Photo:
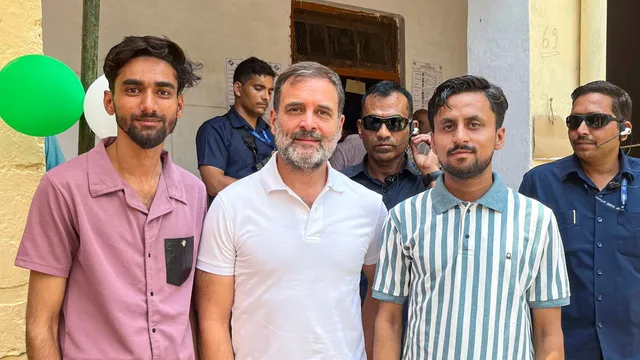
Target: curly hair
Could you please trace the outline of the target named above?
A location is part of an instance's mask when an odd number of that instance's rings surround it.
[[[199,73],[202,68],[201,63],[191,61],[177,44],[166,37],[148,36],[127,36],[123,41],[111,48],[105,59],[103,71],[108,81],[110,90],[114,92],[115,81],[121,69],[131,60],[137,57],[153,57],[167,62],[175,69],[178,85],[178,94],[181,94],[185,88],[190,88],[196,86],[202,77]]]

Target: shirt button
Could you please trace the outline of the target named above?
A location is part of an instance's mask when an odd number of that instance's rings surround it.
[[[603,244],[601,242],[597,242],[597,244],[596,244],[598,248],[601,248]]]
[[[603,295],[598,295],[597,298],[598,301],[601,301],[603,297],[601,296]]]
[[[598,275],[602,275],[603,273],[602,269],[598,269],[597,272]]]
[[[470,213],[472,211],[469,209],[467,209],[467,213]]]
[[[465,237],[467,239],[469,239],[470,235],[468,234],[466,234]]]
[[[154,292],[152,290],[150,293],[150,296],[154,296]]]
[[[601,223],[603,221],[602,217],[598,217],[597,220],[598,223]]]
[[[148,255],[149,259],[151,256],[151,254],[149,252]]]
[[[599,328],[603,328],[603,323],[602,322],[598,322],[598,326]]]
[[[156,333],[156,328],[152,328],[152,333]]]

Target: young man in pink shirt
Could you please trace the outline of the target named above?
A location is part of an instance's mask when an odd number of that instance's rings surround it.
[[[34,196],[15,265],[31,270],[27,310],[27,352],[29,359],[194,359],[194,349],[189,318],[194,267],[207,200],[205,187],[195,176],[173,164],[169,155],[163,148],[163,141],[174,129],[183,109],[183,89],[195,86],[201,77],[195,73],[201,66],[188,60],[180,46],[165,38],[131,36],[112,48],[105,59],[104,70],[111,89],[104,94],[105,110],[117,117],[118,137],[103,139],[94,149],[59,166],[45,174]]]

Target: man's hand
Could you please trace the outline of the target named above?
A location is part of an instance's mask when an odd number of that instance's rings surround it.
[[[424,134],[420,134],[412,137],[410,144],[413,157],[415,163],[422,175],[426,175],[440,169],[439,162],[436,154],[434,153],[433,148],[431,141],[431,135]],[[427,155],[422,154],[418,149],[418,145],[421,143],[426,143],[431,149]]]

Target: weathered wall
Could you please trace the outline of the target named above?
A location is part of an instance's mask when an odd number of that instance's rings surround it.
[[[531,167],[548,161],[532,161],[535,134],[533,124],[535,115],[556,115],[563,119],[570,113],[571,105],[570,93],[580,82],[581,2],[593,7],[594,1],[600,3],[605,0],[531,0],[514,2],[509,0],[469,0],[468,37],[468,67],[470,73],[485,76],[503,88],[510,105],[505,122],[507,133],[506,146],[495,155],[494,167],[505,179],[509,186],[517,188],[524,173]],[[563,120],[556,132],[567,135]],[[583,36],[589,36],[593,31],[585,27]],[[597,59],[594,68],[602,67]]]
[[[204,79],[198,87],[186,93],[184,115],[166,145],[176,163],[197,174],[195,147],[195,133],[201,123],[211,117],[225,112],[225,72],[224,61],[226,57],[243,58],[251,55],[287,66],[290,62],[290,26],[291,0],[247,0],[229,1],[193,0],[188,5],[169,0],[102,1],[101,7],[99,55],[101,68],[104,57],[109,49],[127,35],[167,35],[181,45],[191,57],[204,63]],[[443,65],[443,78],[460,75],[466,72],[466,27],[467,5],[465,0],[394,0],[342,0],[331,3],[323,0],[325,4],[354,7],[364,11],[379,12],[394,15],[401,19],[404,27],[404,52],[401,56],[404,76],[409,86],[411,75],[411,60],[423,61]],[[43,1],[44,53],[64,61],[79,73],[81,42],[81,0]],[[67,159],[77,154],[77,125],[58,137]]]
[[[530,3],[530,25],[531,51],[530,58],[531,100],[530,105],[532,122],[535,115],[556,115],[563,119],[571,112],[571,93],[580,83],[580,0],[535,0]],[[556,131],[563,136],[568,144],[567,130],[563,120]],[[534,166],[548,161],[535,161],[531,162]]]
[[[25,310],[27,290],[28,272],[14,267],[13,263],[24,226],[33,193],[45,169],[42,139],[20,135],[0,121],[0,190],[0,258],[0,359],[26,359],[24,342]],[[15,57],[31,53],[42,53],[41,26],[42,13],[40,0],[0,0],[0,68]]]

